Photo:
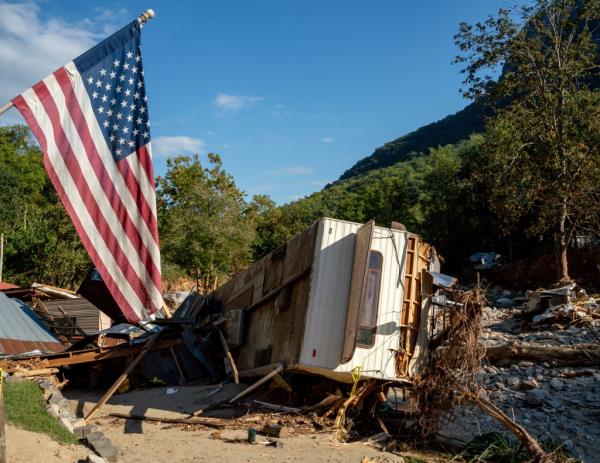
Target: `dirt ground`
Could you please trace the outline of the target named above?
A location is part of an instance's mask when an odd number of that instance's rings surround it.
[[[247,443],[247,428],[252,427],[260,430],[267,421],[272,422],[277,420],[277,413],[252,415],[253,409],[243,423],[232,421],[230,428],[216,430],[202,427],[186,428],[180,425],[113,418],[109,413],[138,414],[175,418],[183,418],[213,402],[230,396],[237,391],[244,389],[244,385],[226,384],[216,392],[215,386],[189,385],[177,388],[175,392],[165,387],[137,390],[113,396],[92,421],[122,452],[122,461],[126,463],[146,462],[167,462],[171,463],[198,462],[220,463],[225,462],[279,463],[296,461],[322,463],[359,463],[366,455],[372,462],[399,463],[403,461],[399,455],[379,451],[363,443],[342,444],[334,441],[332,432],[293,433],[290,437],[276,439],[283,444],[282,448],[267,447],[261,443],[267,439],[259,434],[254,445]],[[88,413],[100,394],[87,391],[63,392],[71,401],[78,414]],[[226,418],[228,409],[206,414]]]
[[[122,452],[122,461],[128,463],[167,462],[171,463],[204,462],[216,463],[235,462],[262,463],[278,463],[302,461],[308,463],[360,463],[364,456],[392,463],[403,461],[399,456],[378,451],[361,443],[345,444],[334,443],[330,434],[303,435],[279,439],[283,444],[283,448],[266,447],[260,444],[251,445],[246,442],[247,433],[243,430],[219,431],[199,429],[187,430],[165,424],[144,422],[141,426],[141,432],[128,433],[126,421],[118,421],[108,418],[103,418],[98,421],[100,429]],[[257,435],[257,442],[265,441],[263,437]]]
[[[6,425],[6,432],[7,463],[56,463],[84,461],[90,452],[85,446],[60,444],[44,434],[40,434],[20,429],[10,425]]]

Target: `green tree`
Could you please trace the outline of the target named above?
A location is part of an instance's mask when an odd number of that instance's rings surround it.
[[[220,275],[229,275],[243,268],[250,260],[250,244],[254,238],[253,217],[252,211],[244,199],[244,194],[236,185],[232,177],[223,168],[221,159],[217,154],[209,153],[208,158],[208,167],[203,167],[198,156],[181,156],[169,159],[167,163],[167,171],[164,177],[159,177],[157,183],[157,193],[162,255],[166,265],[172,264],[180,268],[189,275],[195,275],[198,270],[203,274],[213,277]]]
[[[5,233],[4,278],[25,285],[38,281],[74,289],[80,282],[81,275],[91,264],[70,220],[58,199],[44,169],[41,152],[32,139],[28,128],[24,126],[0,127],[0,232]]]
[[[600,0],[536,0],[532,5],[500,10],[497,15],[475,25],[462,24],[455,40],[462,53],[456,60],[465,65],[465,95],[476,100],[488,100],[499,108],[495,116],[488,121],[483,149],[488,158],[485,174],[491,186],[491,205],[502,220],[503,229],[507,234],[528,218],[527,234],[548,234],[553,237],[558,281],[569,281],[567,250],[575,229],[596,226],[600,202],[600,94],[590,86],[598,82],[599,53],[593,37],[600,19]],[[496,80],[497,72],[503,69],[500,79]]]

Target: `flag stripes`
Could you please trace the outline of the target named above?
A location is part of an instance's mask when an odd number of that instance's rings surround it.
[[[15,99],[15,105],[23,114],[43,148],[45,165],[52,182],[75,225],[85,247],[117,302],[129,321],[135,322],[145,315],[156,312],[162,304],[160,268],[153,173],[149,145],[140,146],[134,154],[116,162],[101,134],[90,100],[78,71],[73,63],[69,63]]]

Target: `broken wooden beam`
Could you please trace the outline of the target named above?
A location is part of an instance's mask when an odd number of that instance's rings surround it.
[[[220,341],[224,350],[229,364],[231,369],[235,384],[239,384],[239,375],[238,370],[231,353],[225,338],[221,330],[217,327],[218,336],[219,334]]]
[[[85,417],[84,420],[87,421],[92,418],[103,405],[108,401],[123,382],[150,350],[157,340],[161,333],[159,332],[152,335],[145,344],[143,349],[119,377],[114,383],[100,399],[96,405],[92,409]]]
[[[23,378],[41,376],[47,376],[55,374],[59,372],[58,368],[44,368],[40,369],[29,370],[23,369],[19,369],[13,372],[12,376]]]
[[[159,422],[181,424],[201,425],[216,428],[224,428],[225,426],[221,420],[217,418],[173,418],[144,415],[131,414],[111,413],[108,415],[111,417],[131,420],[146,421]]]
[[[279,373],[284,370],[284,365],[280,363],[280,366],[275,369],[238,394],[228,401],[228,403],[233,403],[259,387],[260,386]]]

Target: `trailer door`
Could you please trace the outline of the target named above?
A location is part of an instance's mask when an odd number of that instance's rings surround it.
[[[365,296],[370,252],[375,222],[372,220],[358,228],[356,234],[348,303],[346,323],[341,363],[347,363],[352,359],[356,346],[359,322],[360,309],[362,301]]]

